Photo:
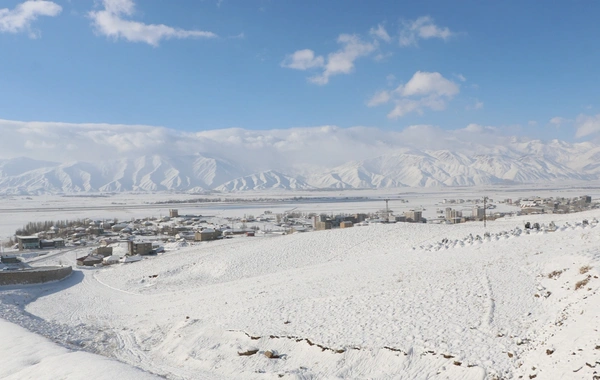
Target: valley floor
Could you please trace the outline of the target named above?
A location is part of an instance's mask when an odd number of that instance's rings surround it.
[[[456,225],[398,224],[369,226],[257,239],[233,239],[177,250],[136,263],[98,269],[78,270],[67,280],[42,286],[0,288],[0,352],[8,352],[6,335],[11,322],[77,351],[85,351],[116,359],[150,374],[171,379],[370,378],[418,379],[590,379],[600,375],[600,278],[600,225],[581,225],[582,219],[600,218],[600,211],[575,214],[522,217],[490,222],[486,231],[479,222]],[[25,362],[7,369],[0,365],[0,378],[22,379],[40,362]],[[525,221],[554,222],[560,227],[556,232],[519,232]],[[72,261],[74,253],[51,257],[46,264]],[[265,351],[274,352],[279,358],[266,358]],[[480,240],[469,236],[489,234]]]

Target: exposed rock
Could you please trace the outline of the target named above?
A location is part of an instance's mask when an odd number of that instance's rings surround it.
[[[238,355],[241,356],[251,356],[257,353],[260,350],[253,348],[247,350],[242,352],[238,352]]]
[[[276,359],[280,358],[280,354],[279,356],[275,351],[272,351],[268,350],[267,352],[266,350],[264,354],[267,358],[272,359]]]

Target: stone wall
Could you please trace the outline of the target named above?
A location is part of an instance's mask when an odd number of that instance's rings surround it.
[[[43,283],[51,281],[56,281],[61,280],[69,276],[72,272],[72,266],[61,267],[57,266],[55,267],[41,267],[33,269],[9,271],[0,271],[0,285],[8,285],[31,284]]]

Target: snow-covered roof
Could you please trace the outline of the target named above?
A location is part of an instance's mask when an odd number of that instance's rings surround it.
[[[120,261],[123,262],[127,263],[128,262],[133,262],[140,261],[143,259],[142,256],[138,255],[133,255],[135,256],[126,256],[122,257]]]
[[[118,261],[122,258],[121,257],[120,255],[112,255],[104,258],[103,261],[108,262]]]

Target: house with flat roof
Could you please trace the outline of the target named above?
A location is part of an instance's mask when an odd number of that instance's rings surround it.
[[[129,241],[128,244],[128,253],[130,256],[139,255],[147,255],[152,253],[152,242],[143,242]]]
[[[199,231],[195,232],[195,241],[209,241],[216,240],[222,235],[222,231],[215,229],[210,228],[206,228],[201,231]]]
[[[406,219],[406,222],[419,223],[423,222],[422,221],[422,211],[414,210],[404,211],[404,215]]]
[[[17,256],[13,255],[3,255],[1,256],[0,257],[0,263],[5,264],[18,264],[21,262],[19,258]]]
[[[27,249],[40,249],[41,245],[40,238],[37,236],[17,236],[18,245],[18,249],[21,251]]]

